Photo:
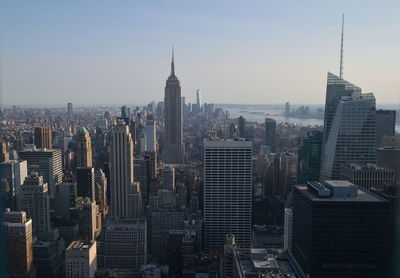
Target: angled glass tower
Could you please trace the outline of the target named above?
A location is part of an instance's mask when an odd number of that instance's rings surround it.
[[[340,168],[347,163],[375,163],[375,153],[375,99],[373,93],[362,94],[360,88],[331,73],[328,73],[328,79],[326,97],[324,127],[322,152],[321,171],[321,179],[340,179]]]

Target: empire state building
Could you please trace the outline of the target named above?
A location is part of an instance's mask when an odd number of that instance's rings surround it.
[[[172,53],[171,72],[166,82],[164,102],[165,108],[165,141],[163,153],[163,161],[167,164],[183,164],[184,160],[183,128],[183,110],[181,98],[181,90],[180,83],[175,74],[174,61],[174,53]]]

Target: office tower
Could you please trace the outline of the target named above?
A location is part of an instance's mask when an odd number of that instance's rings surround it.
[[[56,185],[55,202],[55,216],[60,218],[64,220],[69,220],[71,217],[71,196],[73,189],[74,191],[73,187],[76,186],[74,183],[68,182],[64,182]]]
[[[170,166],[166,166],[163,168],[162,175],[162,189],[172,191],[170,192],[175,192],[175,168],[174,168]]]
[[[201,93],[200,89],[199,88],[196,92],[196,99],[197,113],[201,113],[202,108]]]
[[[10,200],[12,203],[11,207],[17,209],[19,208],[21,187],[25,179],[28,175],[27,164],[27,160],[11,160],[11,161],[0,163],[0,179],[3,179],[7,181],[10,187],[9,196]]]
[[[293,213],[291,208],[285,208],[284,221],[284,247],[285,251],[287,249],[292,250],[292,245],[293,247],[292,240],[292,234],[293,226],[292,228],[293,222]]]
[[[271,148],[271,152],[275,152],[276,150],[276,122],[274,119],[266,118],[265,121],[265,145],[270,147]]]
[[[396,111],[394,110],[384,110],[378,109],[380,110],[376,110],[376,145],[377,147],[381,147],[381,143],[384,136],[394,136],[395,134],[396,115]]]
[[[94,277],[97,267],[97,250],[96,241],[73,241],[67,248],[65,252],[65,268],[66,278],[77,278],[75,277],[84,278],[90,278]]]
[[[127,217],[130,218],[139,218],[143,217],[143,209],[142,194],[140,190],[140,186],[139,183],[135,182],[136,183],[131,184],[128,189],[128,196],[126,197],[128,201],[128,208]]]
[[[33,223],[33,235],[39,237],[45,236],[50,229],[50,204],[48,190],[48,184],[44,182],[43,177],[38,175],[36,172],[32,172],[25,180],[22,186],[21,195],[21,205],[20,203],[21,210],[26,212],[28,217],[32,219]]]
[[[279,163],[275,163],[277,178],[274,179],[277,183],[278,194],[281,200],[286,200],[288,195],[291,191],[293,186],[297,183],[297,170],[298,158],[296,154],[291,152],[283,152],[285,153],[280,153],[276,155],[276,159],[280,159]]]
[[[250,247],[251,230],[252,190],[252,142],[243,140],[210,140],[204,142],[204,247],[206,251],[215,248],[222,248],[225,242],[225,235],[230,234],[234,235],[239,246],[244,247]]]
[[[48,184],[50,196],[52,198],[54,198],[55,190],[55,185],[62,182],[62,155],[60,149],[45,149],[47,150],[41,149],[43,150],[26,150],[19,152],[19,157],[22,159],[27,161],[28,165],[28,173],[33,172],[37,172],[41,176],[43,176],[44,182]]]
[[[72,103],[68,103],[67,106],[67,116],[68,120],[71,120],[73,116],[73,105]]]
[[[95,175],[94,168],[81,167],[77,167],[76,170],[77,196],[81,197],[87,197],[91,199],[91,200],[95,200]]]
[[[82,207],[79,214],[80,222],[81,235],[82,239],[86,241],[90,241],[95,240],[96,236],[96,230],[97,225],[96,218],[97,217],[96,204],[95,202],[88,198],[85,198],[83,201]]]
[[[9,153],[7,149],[7,143],[5,142],[0,142],[0,163],[7,162],[8,162],[10,158]]]
[[[97,169],[95,173],[95,179],[96,185],[99,189],[96,189],[96,202],[99,206],[100,211],[103,213],[103,217],[108,211],[108,205],[107,192],[108,188],[107,183],[107,179],[102,169]]]
[[[290,111],[291,113],[290,108],[290,104],[291,103],[287,102],[285,104],[285,117],[288,118],[290,117]]]
[[[190,274],[192,278],[195,274],[194,268],[197,261],[196,252],[196,233],[191,230],[173,230],[168,233],[166,246],[167,252],[166,263],[169,265],[168,274],[170,277],[174,277],[174,275],[185,274]]]
[[[340,179],[340,168],[346,163],[375,163],[376,159],[375,152],[375,99],[372,93],[366,94],[361,94],[361,89],[335,75],[328,73],[328,79],[326,97],[323,139],[321,171],[321,179]]]
[[[238,119],[238,137],[241,138],[246,138],[247,134],[246,133],[246,121],[244,117],[240,116]]]
[[[104,226],[101,234],[97,241],[97,264],[99,270],[105,270],[110,269],[116,272],[117,277],[139,277],[140,267],[146,264],[147,258],[147,251],[146,247],[147,243],[146,219],[117,219],[110,217]]]
[[[138,157],[140,157],[143,151],[144,152],[146,149],[146,142],[147,144],[146,138],[145,125],[143,121],[139,118],[135,126],[136,126],[135,134],[136,138],[135,139],[136,143],[134,151],[135,151],[135,155]]]
[[[183,127],[183,117],[180,82],[179,81],[175,74],[174,61],[174,57],[172,54],[171,73],[167,80],[165,88],[165,94],[164,101],[165,105],[164,109],[165,125],[165,135],[163,153],[163,161],[167,164],[182,164],[184,161]]]
[[[169,231],[174,230],[179,230],[183,229],[184,225],[185,216],[183,211],[180,211],[173,208],[168,208],[161,207],[157,211],[153,211],[151,215],[151,238],[150,242],[151,246],[151,252],[152,256],[160,260],[166,257],[167,252],[166,248]]]
[[[375,188],[381,188],[395,184],[394,179],[394,169],[379,167],[375,164],[360,164],[350,163],[343,166],[341,171],[341,175],[343,180],[347,180],[354,184],[366,189]]]
[[[60,239],[60,235],[57,228],[49,231],[45,237],[41,239],[34,240],[33,245],[33,263],[36,270],[36,277],[42,277],[55,278],[64,277],[64,265],[65,261],[64,252],[65,248],[64,241]]]
[[[51,127],[35,127],[34,132],[34,143],[36,147],[37,148],[42,149],[40,148],[52,149],[52,132]]]
[[[142,193],[144,198],[148,198],[149,189],[149,185],[152,178],[151,179],[150,172],[150,163],[148,160],[142,159],[135,159],[134,162],[134,180],[140,184],[140,190]]]
[[[386,148],[377,148],[377,165],[378,167],[382,167],[395,170],[394,171],[394,179],[396,184],[400,184],[400,162],[399,164],[400,158],[400,148],[390,147]]]
[[[129,118],[129,116],[127,106],[125,106],[125,105],[121,107],[121,118]]]
[[[146,122],[145,129],[145,141],[146,139],[145,147],[145,151],[147,151],[156,152],[157,150],[156,143],[157,145],[156,128],[156,121],[154,120],[152,114],[151,117],[149,116]]]
[[[158,169],[157,168],[157,153],[155,152],[146,152],[142,154],[144,160],[149,162],[149,168],[150,178],[152,179],[156,178]]]
[[[76,148],[75,152],[76,154],[76,166],[79,167],[86,167],[88,168],[93,167],[92,159],[92,155],[91,140],[90,135],[88,131],[84,126],[83,128],[79,129],[74,139],[75,140]]]
[[[351,278],[356,277],[388,277],[391,263],[389,259],[392,236],[391,223],[392,219],[390,202],[379,196],[371,193],[347,181],[336,180],[321,182],[309,182],[305,185],[298,185],[294,188],[293,205],[293,246],[292,253],[306,275],[322,278],[345,277]]]
[[[231,123],[229,126],[229,137],[230,139],[234,139],[236,135],[236,127],[235,123]]]
[[[124,121],[118,121],[116,125],[112,126],[111,151],[110,159],[111,191],[111,211],[114,217],[123,218],[128,217],[129,205],[128,199],[129,187],[134,183],[133,158],[133,141],[129,132],[129,128]]]
[[[29,277],[35,277],[35,273],[33,265],[33,255],[32,242],[33,238],[32,233],[32,220],[27,217],[24,211],[11,211],[7,209],[3,216],[2,228],[4,228],[5,242],[6,243],[8,271],[11,278],[22,277],[28,278]],[[2,249],[5,249],[2,244]]]
[[[307,136],[302,142],[298,154],[298,177],[299,183],[304,183],[308,181],[315,181],[319,180],[320,174],[321,159],[322,137],[322,132],[318,131],[309,131]]]

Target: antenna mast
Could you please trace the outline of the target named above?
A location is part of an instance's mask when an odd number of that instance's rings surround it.
[[[341,38],[341,42],[340,59],[340,78],[343,78],[343,43],[344,27],[344,12],[342,15],[342,27]]]

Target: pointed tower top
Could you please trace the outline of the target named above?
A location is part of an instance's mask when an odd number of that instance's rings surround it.
[[[340,59],[340,72],[339,74],[340,78],[343,78],[343,44],[344,28],[344,12],[342,15],[342,27],[341,38],[341,42]]]
[[[172,45],[172,53],[171,68],[171,72],[170,76],[175,76],[175,72],[174,61],[174,45]]]

